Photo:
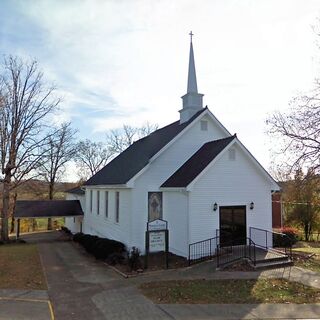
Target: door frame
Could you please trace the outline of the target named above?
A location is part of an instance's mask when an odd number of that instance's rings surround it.
[[[244,213],[245,231],[244,239],[246,244],[247,232],[247,206],[245,205],[233,205],[227,206],[229,205],[225,205],[223,206],[219,206],[219,229],[220,243],[221,241],[221,209],[244,209]],[[233,237],[229,240],[233,242]],[[232,223],[233,221],[233,212],[232,214]],[[221,245],[223,245],[222,242]]]

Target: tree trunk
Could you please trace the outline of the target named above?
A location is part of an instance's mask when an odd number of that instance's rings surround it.
[[[11,221],[10,234],[14,233],[15,229],[15,219],[13,215],[11,218]]]
[[[54,184],[55,183],[50,182],[49,185],[49,200],[53,200]],[[53,228],[52,218],[48,218],[47,230],[52,230]]]
[[[15,219],[14,217],[16,205],[17,197],[17,192],[15,188],[13,199],[11,215],[11,224],[10,233],[14,233],[15,227]]]
[[[33,218],[32,221],[32,230],[33,232],[36,231],[37,225],[36,219]]]
[[[10,174],[6,173],[3,182],[3,206],[1,214],[1,240],[5,242],[9,240],[8,232],[8,228],[9,208],[10,190],[10,186],[11,178]]]

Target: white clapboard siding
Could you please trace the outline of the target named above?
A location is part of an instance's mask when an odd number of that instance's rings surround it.
[[[174,192],[164,192],[163,194],[164,202],[163,206],[164,216],[163,218],[169,222],[169,250],[173,253],[182,256],[186,256],[186,252],[188,251],[188,192]]]
[[[209,117],[205,116],[203,118],[199,117],[195,123],[178,139],[157,158],[151,162],[147,170],[135,180],[132,197],[132,212],[133,216],[132,223],[132,237],[133,245],[138,247],[143,250],[145,245],[145,233],[148,216],[147,200],[148,200],[148,191],[159,191],[159,188],[164,181],[168,178],[206,142],[226,137],[225,133],[213,123]],[[208,130],[203,132],[201,129],[200,120],[204,120],[204,119],[208,120]]]
[[[81,231],[81,223],[82,217],[72,217],[68,218],[65,218],[65,225],[72,233],[76,233]],[[81,195],[70,193],[66,193],[66,200],[79,200],[80,202],[81,207],[84,213],[85,211],[85,195]]]
[[[219,206],[217,211],[213,211],[213,204],[216,203],[220,206],[224,206],[243,205],[247,206],[246,214],[247,226],[247,234],[249,237],[249,227],[252,226],[267,229],[272,229],[271,196],[271,184],[261,173],[248,157],[241,151],[239,147],[235,147],[236,155],[236,160],[229,160],[228,151],[213,165],[209,167],[205,174],[200,177],[193,186],[189,199],[190,229],[190,243],[214,237],[219,226]],[[252,200],[254,203],[254,209],[250,211],[249,207]]]
[[[86,188],[86,211],[84,221],[84,232],[90,234],[96,235],[120,241],[129,246],[131,245],[130,232],[131,210],[131,189],[118,189],[120,190],[101,188],[97,189],[93,188]],[[120,192],[120,204],[119,223],[116,222],[115,209],[116,208],[115,195],[116,191]],[[106,191],[109,193],[108,210],[108,218],[105,214],[105,207],[106,203],[105,199]],[[90,189],[93,189],[93,205],[92,212],[90,212]],[[98,189],[100,193],[100,207],[99,214],[97,214],[97,193]]]

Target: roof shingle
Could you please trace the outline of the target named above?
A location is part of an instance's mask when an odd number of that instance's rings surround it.
[[[33,218],[50,217],[83,216],[83,212],[79,200],[19,200],[16,204],[14,215],[15,218]]]
[[[166,188],[175,187],[186,187],[200,174],[219,153],[235,138],[235,136],[231,136],[223,139],[216,140],[206,143],[194,154],[172,175],[160,186],[163,187],[168,187]]]
[[[75,194],[80,195],[84,195],[85,193],[85,191],[81,189],[81,187],[80,186],[64,191],[67,193]]]
[[[151,158],[176,136],[195,119],[208,108],[205,108],[198,112],[188,121],[181,124],[177,121],[153,132],[149,135],[135,142],[98,172],[87,181],[84,185],[88,186],[93,185],[104,185],[125,184],[141,170],[146,166]]]

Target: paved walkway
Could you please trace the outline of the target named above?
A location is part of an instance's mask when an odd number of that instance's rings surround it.
[[[26,292],[0,291],[0,296],[6,296],[16,299],[11,301],[0,300],[0,320],[15,319],[26,319],[20,311],[30,310],[30,303],[34,300],[48,301],[48,296],[52,304],[56,320],[74,319],[81,320],[124,319],[259,319],[269,318],[276,319],[320,319],[320,304],[305,305],[285,304],[240,304],[179,305],[154,304],[140,293],[137,287],[140,283],[158,280],[181,279],[227,279],[236,278],[255,279],[259,277],[282,277],[314,286],[319,288],[319,274],[311,272],[306,272],[302,269],[296,268],[287,268],[261,272],[215,272],[212,263],[208,262],[184,269],[164,271],[145,275],[134,278],[125,279],[104,264],[96,260],[75,243],[61,239],[61,234],[56,233],[58,242],[54,240],[54,233],[50,233],[46,241],[45,235],[38,236],[38,241],[33,238],[33,242],[39,242],[39,249],[48,284],[48,295],[44,292]],[[29,314],[29,319],[40,320],[46,320],[51,319],[49,305],[39,301],[35,308],[35,315]],[[5,317],[6,308],[11,310],[16,309],[17,317]],[[19,296],[25,300],[18,301]]]
[[[0,289],[0,319],[3,320],[49,320],[47,319],[53,320],[54,319],[51,302],[50,303],[47,291],[43,290],[28,290]]]
[[[92,257],[86,254],[83,249],[72,243],[68,242],[62,242],[58,243],[39,243],[40,253],[48,282],[49,292],[49,297],[53,304],[54,313],[57,320],[74,319],[80,320],[125,319],[170,319],[165,312],[160,309],[150,301],[140,294],[133,284],[128,283],[124,278],[102,263],[97,261]]]
[[[320,289],[320,277],[319,273],[296,267],[287,267],[261,271],[253,271],[249,272],[243,271],[219,271],[217,272],[213,266],[212,261],[208,261],[193,266],[182,269],[174,269],[146,274],[140,276],[136,278],[132,278],[131,281],[136,283],[151,282],[155,277],[159,280],[170,280],[207,279],[209,280],[214,279],[247,279],[270,278],[281,278],[297,282]]]

